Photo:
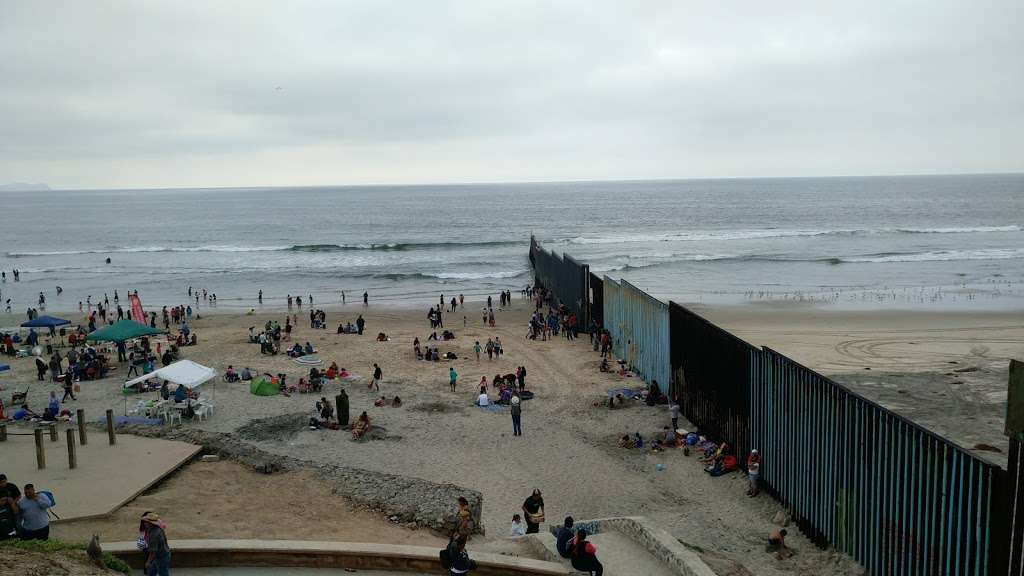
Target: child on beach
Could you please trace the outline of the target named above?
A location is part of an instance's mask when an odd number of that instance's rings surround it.
[[[514,514],[511,525],[511,537],[525,536],[525,527],[523,523],[519,514]]]
[[[479,341],[475,341],[474,349],[476,356],[477,361],[481,360],[480,359],[481,351],[482,349]]]
[[[457,377],[457,373],[454,368],[455,367],[450,367],[449,370],[450,388],[453,393],[456,387]]]

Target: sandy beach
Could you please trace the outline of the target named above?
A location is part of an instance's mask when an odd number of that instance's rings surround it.
[[[310,342],[326,362],[334,361],[363,378],[344,386],[350,396],[353,417],[366,409],[379,433],[371,441],[353,442],[345,431],[268,428],[262,433],[259,420],[284,414],[311,413],[316,395],[259,397],[249,394],[248,384],[219,382],[203,386],[203,395],[214,398],[217,413],[208,421],[183,425],[230,434],[247,425],[247,441],[269,452],[449,483],[480,491],[484,497],[483,521],[488,541],[503,538],[511,518],[534,487],[543,490],[549,523],[568,515],[580,518],[644,514],[685,543],[753,574],[848,574],[860,570],[851,561],[818,549],[794,533],[795,558],[781,562],[764,554],[762,542],[780,505],[766,497],[745,499],[745,479],[735,473],[715,480],[703,473],[697,461],[674,450],[658,454],[617,448],[616,438],[626,433],[657,434],[669,421],[667,407],[636,404],[612,412],[600,404],[610,388],[642,383],[597,371],[599,360],[586,340],[527,341],[524,334],[531,306],[515,294],[511,308],[498,311],[495,329],[481,325],[480,304],[467,302],[464,311],[445,315],[445,326],[458,336],[440,347],[459,356],[454,362],[427,363],[415,360],[411,340],[431,333],[424,311],[355,305],[327,308],[329,328],[362,314],[368,323],[364,337],[310,329],[307,311],[299,312],[293,341]],[[1005,396],[1005,358],[1024,355],[1024,324],[1017,315],[922,312],[831,312],[805,306],[770,306],[706,308],[699,311],[756,345],[767,345],[849,384],[866,395],[915,418],[926,417],[964,445],[980,443],[1002,446],[1000,428]],[[192,323],[200,344],[183,349],[185,357],[222,371],[230,364],[260,372],[286,372],[294,382],[306,371],[285,356],[260,356],[258,345],[247,343],[247,327],[285,318],[283,310],[253,315],[210,314]],[[527,386],[537,397],[523,404],[524,437],[512,437],[508,410],[489,411],[473,406],[480,378],[513,372],[520,364],[528,367]],[[98,415],[108,407],[120,414],[140,398],[120,394],[124,366],[104,381],[84,382],[78,400],[70,404]],[[36,383],[31,359],[13,359],[15,375],[2,377],[9,390],[31,383],[30,405],[41,406],[54,383]],[[497,360],[475,360],[473,342],[499,336],[506,354]],[[183,528],[190,534],[220,537],[234,529],[228,520]],[[365,388],[375,361],[385,372],[380,394]],[[401,408],[372,406],[379,395],[404,399]],[[456,393],[448,389],[448,366],[460,373]],[[925,375],[951,373],[942,387],[930,384]],[[366,531],[365,538],[395,538],[393,532]],[[330,383],[322,395],[333,396],[342,385]],[[339,539],[359,539],[349,531],[338,531]],[[376,333],[385,331],[391,341],[376,342]],[[1,324],[12,325],[19,320],[8,316]],[[959,420],[967,412],[975,420]]]

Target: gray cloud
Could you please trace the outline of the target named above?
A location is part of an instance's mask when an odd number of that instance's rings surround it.
[[[61,187],[195,186],[896,173],[1024,170],[1024,66],[1024,38],[1015,28],[1024,18],[1024,4],[1015,1],[830,3],[774,2],[290,2],[42,2],[11,0],[0,5],[0,181],[45,181]]]

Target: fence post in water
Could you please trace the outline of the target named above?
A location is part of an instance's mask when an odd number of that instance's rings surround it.
[[[58,433],[56,423],[51,423],[49,426],[49,430],[50,438],[51,442],[56,442],[58,439]]]
[[[37,469],[45,469],[45,451],[42,434],[43,430],[37,427],[34,431],[34,435],[37,463]]]
[[[106,409],[106,421],[109,444],[114,446],[116,443],[116,438],[114,430],[113,415],[113,409]]]
[[[66,434],[68,453],[69,469],[74,469],[77,467],[77,463],[75,441],[74,430],[70,428],[66,429]]]
[[[84,409],[80,408],[76,410],[76,416],[79,438],[79,443],[83,446],[87,444],[87,437],[85,424],[85,420]]]

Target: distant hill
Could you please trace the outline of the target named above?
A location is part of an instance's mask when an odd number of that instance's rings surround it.
[[[34,183],[14,182],[16,183],[0,184],[0,191],[47,191],[52,189],[47,184],[43,183]]]

